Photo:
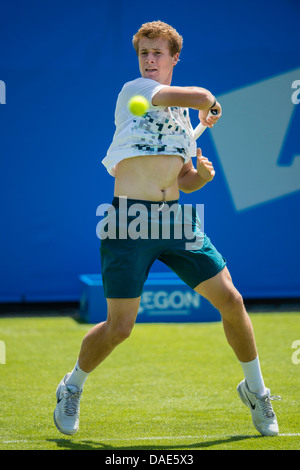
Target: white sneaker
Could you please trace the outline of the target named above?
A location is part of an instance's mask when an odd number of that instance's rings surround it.
[[[268,388],[267,393],[261,397],[250,391],[250,390],[245,379],[238,385],[237,390],[239,395],[243,403],[250,408],[252,415],[252,420],[255,427],[262,435],[267,436],[274,436],[278,435],[279,431],[276,416],[274,412],[272,407],[271,400],[281,400],[281,397],[277,396],[271,396]]]
[[[56,407],[54,411],[54,422],[57,428],[60,432],[64,434],[71,435],[75,434],[78,430],[79,426],[79,408],[82,391],[73,385],[66,385],[66,381],[70,374],[69,372],[62,380],[58,386],[56,392],[57,403]]]

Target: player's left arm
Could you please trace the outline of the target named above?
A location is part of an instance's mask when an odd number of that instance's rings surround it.
[[[181,191],[188,193],[199,190],[201,188],[207,183],[213,179],[215,175],[215,171],[211,162],[207,158],[203,156],[200,147],[197,150],[197,168],[195,168],[191,159],[185,164],[183,166],[178,176],[178,186]]]

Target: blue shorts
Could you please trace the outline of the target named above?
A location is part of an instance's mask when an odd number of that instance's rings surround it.
[[[102,222],[100,251],[104,292],[106,298],[133,298],[141,296],[149,271],[155,260],[160,260],[179,276],[183,281],[193,289],[200,283],[214,276],[224,268],[226,264],[225,260],[212,244],[209,238],[201,231],[199,218],[195,208],[185,205],[181,205],[176,201],[170,201],[163,203],[115,197]]]

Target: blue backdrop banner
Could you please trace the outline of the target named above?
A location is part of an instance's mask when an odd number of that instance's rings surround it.
[[[199,192],[181,195],[180,202],[204,205],[205,231],[226,259],[235,284],[246,298],[300,297],[299,211],[300,205],[300,42],[299,31],[300,3],[296,0],[207,2],[189,1],[184,4],[175,1],[152,2],[149,8],[135,0],[102,1],[98,0],[65,0],[41,1],[1,0],[0,5],[0,162],[1,220],[0,243],[1,251],[0,302],[78,300],[80,295],[79,275],[86,273],[100,273],[99,239],[95,231],[100,218],[96,213],[98,205],[112,202],[114,180],[101,164],[114,133],[114,112],[117,96],[124,83],[139,76],[137,57],[130,41],[142,23],[159,19],[173,25],[185,39],[181,59],[174,69],[173,84],[203,86],[215,93],[223,107],[222,119],[199,139],[203,154],[213,161],[216,172],[215,179]],[[168,269],[157,261],[151,270],[162,272]],[[197,112],[191,111],[193,126],[198,123]]]

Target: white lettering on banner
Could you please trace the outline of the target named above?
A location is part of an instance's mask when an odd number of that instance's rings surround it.
[[[163,290],[155,291],[146,290],[142,293],[140,306],[138,313],[142,313],[146,310],[152,314],[156,314],[175,313],[188,314],[190,308],[195,308],[195,309],[200,307],[200,295],[195,292],[184,291],[180,290],[176,290],[169,292]]]

